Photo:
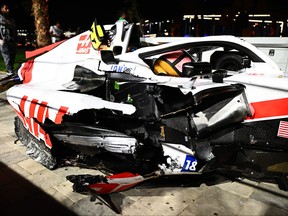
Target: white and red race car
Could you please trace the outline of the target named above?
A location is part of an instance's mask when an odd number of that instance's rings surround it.
[[[277,183],[281,189],[287,190],[288,156],[288,80],[278,66],[254,46],[239,38],[232,36],[214,36],[194,38],[153,46],[138,47],[133,51],[129,51],[130,39],[135,24],[125,26],[119,22],[114,29],[112,38],[108,29],[94,22],[91,29],[53,46],[51,50],[34,57],[22,64],[18,71],[19,82],[7,90],[7,99],[17,116],[15,120],[15,131],[20,140],[32,153],[29,155],[51,170],[61,166],[82,166],[97,170],[105,171],[106,175],[72,175],[67,177],[74,185],[74,190],[80,192],[93,190],[96,194],[107,194],[128,189],[146,180],[162,176],[193,176],[213,172],[222,172],[232,177],[245,177],[250,179]],[[235,59],[241,57],[241,71],[229,71],[229,60],[223,68],[213,64],[213,60],[219,51],[235,52]],[[204,58],[206,52],[210,52],[210,59]],[[40,54],[38,49],[34,54]]]

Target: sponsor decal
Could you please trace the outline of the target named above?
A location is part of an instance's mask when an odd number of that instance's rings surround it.
[[[248,75],[253,76],[263,76],[265,74],[261,73],[248,73]]]
[[[83,35],[79,37],[79,41],[77,47],[76,53],[79,54],[89,54],[90,52],[91,46],[91,42],[89,34],[85,35]]]
[[[131,71],[131,69],[123,65],[111,65],[111,71],[120,72],[122,72]]]
[[[186,155],[186,156],[183,167],[182,168],[181,172],[192,172],[196,171],[197,161],[197,160],[194,156],[190,155]]]
[[[286,121],[280,121],[277,135],[279,137],[288,138],[288,122]]]

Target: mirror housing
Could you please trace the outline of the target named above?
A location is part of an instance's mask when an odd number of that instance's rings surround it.
[[[114,55],[113,51],[109,50],[102,50],[100,51],[101,57],[101,59],[104,63],[109,65],[110,64],[118,64],[119,62],[119,60],[114,57]]]
[[[251,61],[247,56],[243,56],[245,57],[242,57],[242,64],[243,68],[250,68],[251,66]]]
[[[212,67],[211,63],[207,62],[187,62],[182,65],[182,77],[188,77],[201,76],[210,75],[212,72]]]

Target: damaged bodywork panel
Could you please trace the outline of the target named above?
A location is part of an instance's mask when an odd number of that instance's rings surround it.
[[[8,101],[15,113],[15,131],[18,138],[27,148],[27,154],[50,170],[65,166],[77,166],[102,171],[103,175],[82,174],[66,176],[77,193],[92,192],[98,195],[118,192],[126,190],[146,181],[165,176],[201,175],[207,173],[218,172],[234,178],[243,177],[258,181],[276,182],[282,190],[287,190],[288,156],[287,134],[288,116],[288,97],[287,80],[281,71],[276,70],[273,63],[263,71],[257,71],[255,65],[267,63],[267,58],[252,45],[238,38],[231,36],[215,36],[168,43],[155,46],[138,47],[134,52],[128,52],[129,40],[134,25],[116,24],[117,30],[115,37],[106,37],[110,29],[94,22],[91,29],[63,42],[47,52],[23,63],[19,69],[17,78],[11,77],[1,81],[3,88],[10,82],[6,93]],[[238,49],[246,63],[239,72],[215,69],[211,63],[202,59],[202,52],[211,51],[220,47],[231,50]]]

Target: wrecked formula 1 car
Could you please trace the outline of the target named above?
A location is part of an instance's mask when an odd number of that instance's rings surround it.
[[[21,81],[7,90],[7,99],[17,115],[15,119],[15,132],[22,143],[27,146],[29,155],[49,169],[54,169],[65,166],[78,166],[102,171],[104,175],[71,175],[66,178],[74,184],[73,189],[78,192],[92,191],[96,194],[108,194],[126,190],[146,181],[163,176],[193,176],[216,172],[235,178],[247,178],[252,180],[277,183],[282,190],[288,190],[288,80],[272,61],[256,48],[243,40],[232,36],[213,36],[169,43],[155,46],[140,47],[132,52],[128,52],[129,40],[134,24],[129,24],[128,29],[118,22],[113,42],[106,38],[108,30],[94,22],[91,29],[59,44],[48,52],[39,55],[22,64],[18,71],[18,75]],[[228,70],[220,69],[215,70],[209,60],[202,59],[203,52],[219,51],[219,49],[234,50],[243,58],[243,70],[230,74]]]

